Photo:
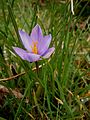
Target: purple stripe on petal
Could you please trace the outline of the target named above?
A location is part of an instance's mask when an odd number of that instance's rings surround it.
[[[51,34],[48,35],[43,37],[42,41],[40,43],[39,41],[38,48],[38,52],[41,56],[42,55],[47,51],[51,41],[52,36],[51,35]]]
[[[56,49],[53,47],[51,48],[49,48],[45,54],[44,53],[43,58],[49,58],[54,51]]]
[[[30,62],[34,62],[39,60],[41,56],[37,54],[29,53],[26,51],[22,49],[17,47],[13,47],[14,50],[17,54],[18,55],[24,60],[26,60]]]
[[[32,29],[31,36],[32,41],[36,42],[37,40],[38,42],[38,43],[42,40],[43,36],[41,28],[38,24]]]
[[[19,30],[19,34],[22,42],[25,48],[30,52],[32,51],[30,45],[31,47],[32,41],[29,35],[25,32],[21,30]]]

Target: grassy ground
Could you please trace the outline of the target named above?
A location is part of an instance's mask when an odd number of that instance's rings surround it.
[[[0,120],[89,120],[90,118],[90,33],[90,21],[89,12],[84,12],[90,10],[89,2],[85,2],[84,6],[82,6],[81,1],[79,2],[76,1],[74,4],[74,9],[75,15],[72,15],[70,8],[70,2],[63,3],[62,1],[46,0],[42,0],[38,1],[34,0],[1,0],[0,9]],[[24,29],[27,33],[31,33],[32,28],[38,23],[41,27],[44,35],[52,34],[52,41],[50,45],[55,47],[55,51],[51,57],[47,60],[38,61],[39,67],[40,65],[38,75],[36,71],[35,63],[30,63],[21,59],[21,58],[14,54],[12,47],[13,46],[23,47],[20,41],[20,38],[18,32],[19,29]]]

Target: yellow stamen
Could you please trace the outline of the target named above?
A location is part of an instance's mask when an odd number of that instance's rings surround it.
[[[32,44],[34,45],[31,46],[32,50],[33,53],[36,54],[38,53],[37,44],[38,44],[37,40],[35,43],[34,40]]]

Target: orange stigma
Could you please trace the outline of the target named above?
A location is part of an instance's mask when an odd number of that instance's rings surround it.
[[[36,54],[38,53],[37,44],[38,44],[37,40],[35,43],[34,40],[32,44],[34,45],[31,46],[32,50],[33,53]]]

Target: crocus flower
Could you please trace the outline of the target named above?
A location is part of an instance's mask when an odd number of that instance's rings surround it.
[[[31,35],[29,35],[25,32],[21,30],[19,30],[19,34],[23,45],[25,48],[25,50],[21,48],[17,47],[13,47],[13,48],[17,55],[18,55],[24,60],[26,60],[30,62],[34,62],[42,59],[43,58],[49,58],[54,51],[55,49],[54,47],[50,48],[49,47],[51,40],[52,36],[51,38],[51,34],[47,35],[48,36],[43,36],[42,31],[39,25],[37,24],[32,30]]]

